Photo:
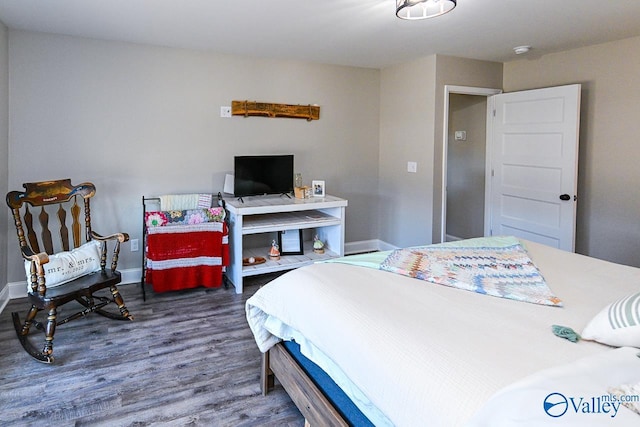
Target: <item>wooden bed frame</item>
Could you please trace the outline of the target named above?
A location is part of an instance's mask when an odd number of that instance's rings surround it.
[[[276,377],[304,417],[306,426],[322,425],[345,426],[349,425],[338,411],[325,396],[285,348],[282,343],[278,343],[262,356],[261,385],[262,394],[266,395],[274,386]]]

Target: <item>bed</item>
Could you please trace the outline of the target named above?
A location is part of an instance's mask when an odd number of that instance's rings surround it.
[[[545,303],[523,302],[437,284],[380,269],[393,252],[383,252],[341,258],[332,262],[315,264],[286,273],[258,290],[246,303],[247,319],[263,357],[263,390],[269,389],[275,374],[310,424],[355,425],[331,402],[283,343],[290,340],[300,346],[300,353],[323,370],[374,425],[477,425],[537,425],[552,420],[559,425],[639,425],[640,415],[634,412],[633,402],[620,405],[621,398],[638,399],[640,378],[640,296],[633,297],[640,292],[640,270],[558,250],[534,242],[517,241],[552,293]],[[609,303],[626,300],[631,323],[616,330],[608,330],[605,323]],[[576,343],[552,333],[552,325],[566,326],[583,335]],[[438,246],[487,246],[487,241],[475,239]],[[557,413],[564,406],[552,400],[565,398],[564,413]]]

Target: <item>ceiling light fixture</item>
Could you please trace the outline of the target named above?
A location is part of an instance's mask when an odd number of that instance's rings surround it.
[[[442,15],[450,11],[456,7],[457,0],[396,0],[396,13],[397,17],[407,20],[417,20],[435,17]]]

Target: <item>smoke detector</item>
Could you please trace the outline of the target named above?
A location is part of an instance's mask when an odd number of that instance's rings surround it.
[[[513,48],[514,52],[518,55],[524,54],[529,52],[531,50],[531,46],[518,46]]]

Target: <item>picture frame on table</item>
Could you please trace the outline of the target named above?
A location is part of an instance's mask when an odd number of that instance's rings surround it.
[[[294,229],[288,230],[278,231],[278,245],[280,249],[280,254],[284,256],[285,255],[303,255],[303,235],[301,229]]]
[[[325,197],[325,181],[323,180],[313,180],[312,183],[312,196],[315,197]]]

